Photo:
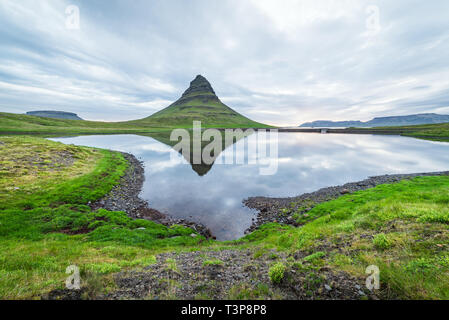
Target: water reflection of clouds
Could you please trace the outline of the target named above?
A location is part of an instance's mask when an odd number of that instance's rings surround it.
[[[449,148],[447,144],[394,136],[318,134],[279,133],[279,156],[278,171],[272,176],[259,175],[259,165],[249,164],[248,159],[254,159],[255,155],[245,155],[245,164],[215,164],[206,175],[199,176],[182,156],[169,147],[151,138],[131,135],[115,136],[92,136],[56,139],[65,142],[129,152],[144,160],[146,178],[141,196],[150,202],[151,206],[176,217],[196,220],[208,226],[219,239],[234,239],[243,235],[243,231],[250,226],[255,213],[242,205],[242,200],[251,196],[272,196],[276,197],[291,196],[316,190],[323,187],[364,179],[369,176],[393,173],[406,173],[449,170]],[[261,136],[264,143],[269,143],[276,135]],[[236,143],[253,143],[254,139],[244,139]],[[229,147],[218,157],[222,157],[233,148]],[[272,158],[269,152],[267,158]]]
[[[171,152],[174,150],[169,146],[165,145],[158,142],[154,142],[156,143],[148,143],[140,145],[140,149],[144,151],[151,151],[161,153],[166,153]]]

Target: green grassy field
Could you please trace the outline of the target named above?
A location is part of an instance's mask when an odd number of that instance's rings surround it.
[[[191,237],[192,230],[178,226],[169,228],[146,220],[131,220],[124,212],[93,211],[86,205],[107,193],[117,182],[128,165],[120,153],[84,147],[69,146],[39,138],[26,136],[0,136],[0,299],[36,299],[53,289],[64,288],[66,267],[73,264],[80,266],[84,287],[88,288],[83,298],[94,298],[100,293],[114,291],[113,273],[126,270],[138,270],[155,262],[157,254],[167,251],[179,252],[196,250],[249,249],[256,256],[265,255],[274,262],[269,276],[280,282],[285,271],[297,270],[321,282],[320,269],[325,268],[349,274],[364,282],[366,266],[374,264],[380,267],[381,291],[377,294],[383,298],[416,299],[449,299],[449,177],[423,177],[345,195],[338,199],[318,205],[301,218],[304,225],[298,228],[276,224],[266,224],[253,233],[239,240],[228,242],[207,241],[201,236]],[[244,287],[233,289],[232,297],[276,298],[266,293],[262,295]],[[268,250],[283,252],[291,258],[278,259]],[[294,259],[293,255],[301,251],[304,258]],[[205,265],[218,262],[206,260]]]
[[[174,128],[192,128],[192,120],[204,120],[203,116],[197,116],[188,120],[184,119],[180,122],[164,117],[162,120],[158,118],[154,119],[145,119],[123,122],[108,122],[86,121],[70,120],[54,119],[32,116],[0,112],[0,133],[5,134],[111,134],[118,133],[122,134],[141,133],[151,133],[170,130]],[[222,121],[225,119],[219,118],[212,122],[202,121],[202,128],[272,128],[269,126],[250,121],[243,120],[234,122],[228,121]]]
[[[193,121],[201,121],[203,127],[214,128],[267,128],[268,126],[251,120],[236,112],[221,102],[216,96],[209,93],[197,93],[197,94],[183,98],[184,100],[179,101],[147,118],[129,122],[135,125],[142,126],[166,126],[168,123],[175,127],[186,128],[192,127]]]
[[[91,275],[100,276],[122,268],[148,265],[154,258],[154,253],[173,248],[196,245],[202,241],[202,237],[191,238],[192,230],[179,226],[170,228],[144,220],[134,220],[128,217],[122,212],[111,212],[104,210],[92,212],[87,205],[89,201],[94,201],[110,191],[117,182],[127,167],[127,163],[120,153],[80,147],[67,146],[43,139],[19,136],[21,137],[0,137],[0,297],[10,299],[35,298],[53,288],[60,288],[65,278],[65,268],[71,264],[82,266],[81,272],[89,279]]]
[[[111,123],[105,122],[84,121],[55,119],[8,113],[0,113],[0,132],[6,134],[20,133],[53,134],[101,134],[124,133],[134,133],[149,132],[161,130],[157,128],[141,127],[124,122]]]
[[[449,141],[449,123],[444,123],[440,124],[433,124],[412,126],[390,127],[364,128],[358,130],[377,131],[389,131],[393,134],[408,136],[425,139],[439,141]]]

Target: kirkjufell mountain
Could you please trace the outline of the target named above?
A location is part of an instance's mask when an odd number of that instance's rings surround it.
[[[227,128],[235,128],[268,127],[265,125],[251,120],[222,103],[209,82],[205,77],[198,75],[190,84],[189,88],[185,91],[179,99],[164,109],[146,118],[140,120],[130,121],[141,124],[146,124],[154,126],[162,126],[191,127],[194,121],[201,121],[203,127]]]

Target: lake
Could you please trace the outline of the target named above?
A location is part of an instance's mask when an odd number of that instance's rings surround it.
[[[279,197],[294,196],[324,187],[362,180],[370,176],[388,174],[444,171],[449,169],[449,147],[447,143],[433,142],[397,136],[327,134],[303,133],[281,133],[264,137],[258,132],[249,137],[243,138],[230,145],[222,152],[214,155],[215,160],[213,164],[191,164],[175,150],[167,137],[131,135],[99,135],[57,138],[50,139],[62,143],[102,148],[131,153],[145,164],[145,181],[140,197],[148,201],[151,207],[171,216],[199,222],[207,226],[219,240],[230,240],[240,238],[251,224],[256,212],[244,206],[241,201],[252,196],[264,196]],[[254,143],[253,138],[257,138],[259,143],[268,145],[276,138],[278,148],[277,169],[273,174],[265,175],[261,174],[262,163],[251,164],[252,155],[247,155],[248,146]],[[245,162],[227,164],[226,157],[233,152],[238,158],[240,153]]]

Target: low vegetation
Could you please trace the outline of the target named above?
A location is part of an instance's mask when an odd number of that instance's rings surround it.
[[[107,275],[121,269],[148,265],[155,261],[154,254],[166,250],[195,245],[205,239],[199,236],[191,238],[192,230],[181,226],[168,227],[144,220],[134,220],[128,217],[122,212],[111,212],[104,210],[92,211],[87,204],[99,198],[111,190],[127,168],[127,163],[120,153],[81,147],[68,146],[43,139],[26,137],[0,137],[0,298],[35,298],[51,290],[64,287],[65,269],[72,264],[80,266],[82,273],[101,274],[107,291]]]
[[[269,269],[269,277],[271,282],[277,284],[281,282],[283,280],[286,269],[286,267],[283,263],[279,262],[275,264]]]
[[[372,128],[358,129],[360,132],[364,130],[375,133],[377,132],[382,133],[396,134],[400,135],[437,141],[442,141],[446,142],[449,141],[449,123],[442,123],[438,124],[416,125],[412,126],[388,127],[382,127]]]

